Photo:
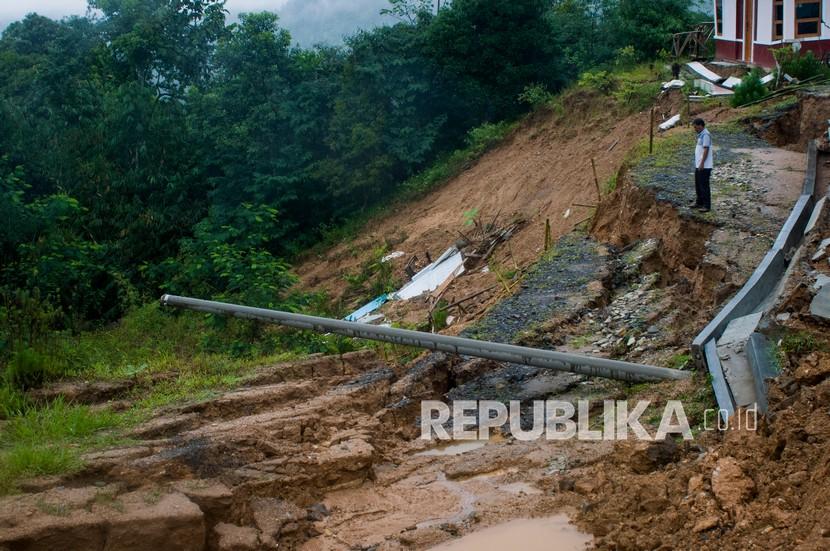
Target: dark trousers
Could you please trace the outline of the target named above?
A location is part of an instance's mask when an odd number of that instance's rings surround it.
[[[707,209],[711,209],[711,200],[710,181],[712,169],[695,169],[696,204]]]

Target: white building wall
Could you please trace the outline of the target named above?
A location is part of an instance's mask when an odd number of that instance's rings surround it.
[[[821,28],[821,39],[830,39],[830,28],[823,22],[830,22],[830,0],[823,0],[822,5],[822,11],[821,15],[822,19]]]
[[[736,40],[737,10],[737,0],[724,0],[723,5],[723,31],[722,38],[726,40]]]
[[[795,8],[795,4],[794,0],[784,0],[784,41],[791,41],[794,39],[795,31],[794,22]]]
[[[756,37],[756,43],[765,44],[769,44],[773,42],[772,36],[773,30],[773,0],[758,0],[756,9],[758,11],[756,20],[757,24]]]

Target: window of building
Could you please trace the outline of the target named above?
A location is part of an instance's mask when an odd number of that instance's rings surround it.
[[[723,34],[723,0],[716,0],[715,4],[716,16],[716,27],[715,31],[717,35],[722,36]]]
[[[820,33],[821,17],[821,0],[795,0],[795,36],[798,38],[803,37],[818,36]]]
[[[773,39],[779,40],[783,39],[784,29],[784,0],[774,0],[773,5]]]

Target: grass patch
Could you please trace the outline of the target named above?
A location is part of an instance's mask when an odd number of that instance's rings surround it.
[[[360,341],[272,327],[261,327],[238,320],[226,320],[191,312],[173,313],[163,311],[156,303],[132,311],[119,323],[103,330],[77,335],[58,333],[52,336],[47,357],[66,366],[66,374],[88,380],[135,379],[137,383],[131,397],[134,407],[121,413],[70,404],[58,399],[44,407],[31,403],[23,392],[8,384],[0,385],[0,417],[6,418],[0,436],[0,494],[13,492],[20,480],[36,476],[69,474],[82,468],[81,456],[88,451],[125,442],[123,430],[150,417],[154,409],[175,403],[206,398],[240,385],[258,366],[296,359],[311,352],[340,353],[368,345]],[[159,373],[171,374],[169,378],[158,378]]]
[[[718,407],[711,383],[706,376],[696,375],[696,389],[688,394],[683,394],[678,398],[681,402],[688,421],[693,433],[700,432],[704,427],[706,412],[709,411],[709,417],[708,421],[712,423],[713,412],[718,412]]]
[[[634,166],[647,158],[651,161],[648,167],[656,169],[675,167],[679,163],[678,156],[691,143],[693,130],[684,128],[663,136],[655,135],[653,145],[653,152],[649,154],[649,141],[647,137],[641,140],[630,150],[625,159],[625,165]]]
[[[54,516],[66,517],[71,513],[71,509],[67,503],[59,503],[47,502],[41,498],[36,501],[36,507],[42,512],[49,515]]]
[[[674,369],[684,369],[691,363],[692,359],[691,355],[688,353],[679,353],[681,354],[676,354],[669,359],[668,363],[668,367]]]
[[[624,69],[607,70],[597,69],[582,74],[577,82],[576,89],[595,90],[614,99],[616,106],[626,113],[641,111],[651,106],[661,91],[661,84],[669,76],[660,64],[640,64]]]
[[[59,399],[44,407],[28,409],[25,413],[14,417],[6,423],[0,436],[0,495],[14,491],[19,480],[28,477],[71,473],[82,466],[80,455],[87,450],[114,443],[115,437],[111,430],[127,424],[126,416],[108,411],[93,411],[88,406],[70,405]]]
[[[802,357],[812,352],[828,350],[827,343],[819,339],[814,335],[806,331],[797,331],[795,332],[786,332],[780,339],[776,347],[774,357],[777,364],[780,368],[796,362]]]
[[[118,511],[122,513],[125,511],[125,505],[117,497],[117,492],[113,491],[101,491],[95,494],[94,503],[97,505]]]
[[[580,335],[573,337],[570,341],[569,345],[574,348],[581,348],[587,346],[591,344],[594,337],[593,335],[589,335]]]

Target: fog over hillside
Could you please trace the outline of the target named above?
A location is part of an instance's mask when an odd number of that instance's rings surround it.
[[[394,22],[391,17],[380,15],[380,11],[389,4],[385,0],[227,0],[226,7],[229,13],[229,20],[236,20],[240,13],[258,11],[273,11],[279,14],[283,24],[291,33],[294,41],[306,47],[320,42],[331,44],[341,43],[343,37],[352,33],[359,29],[368,29],[385,22]],[[0,29],[5,29],[8,24],[22,18],[28,13],[34,12],[56,19],[73,15],[84,15],[87,11],[87,0],[23,0],[16,2],[0,2]]]

